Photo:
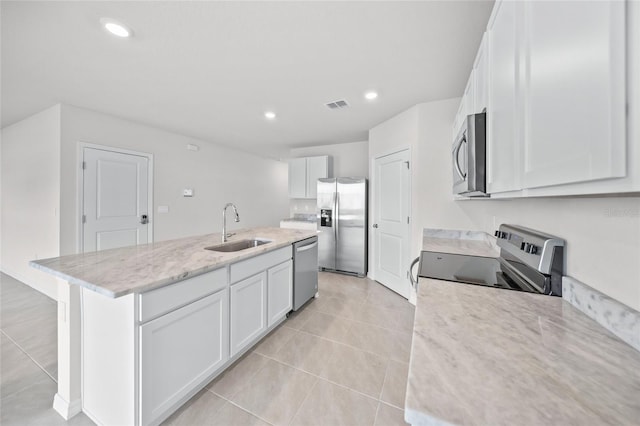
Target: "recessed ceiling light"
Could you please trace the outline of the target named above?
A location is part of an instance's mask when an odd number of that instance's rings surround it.
[[[264,113],[265,118],[272,120],[276,118],[276,114],[275,113],[271,111],[268,111]]]
[[[125,25],[112,19],[108,18],[101,18],[100,22],[107,31],[116,36],[123,38],[127,38],[132,36],[133,31]]]
[[[367,100],[373,100],[377,98],[378,97],[378,93],[374,91],[368,91],[370,92],[366,92],[365,95],[364,95]]]

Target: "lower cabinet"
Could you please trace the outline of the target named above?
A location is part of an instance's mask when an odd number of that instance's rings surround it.
[[[267,328],[266,319],[266,296],[267,272],[265,271],[231,285],[230,290],[230,335],[231,356],[233,357],[248,345],[256,338]]]
[[[198,384],[225,364],[229,357],[228,338],[228,290],[224,289],[140,326],[140,362],[141,380],[140,384],[141,406],[141,421],[143,425],[153,423]]]
[[[293,276],[292,259],[268,270],[267,285],[268,289],[267,294],[267,315],[268,317],[267,326],[270,327],[292,310],[293,291],[292,280]]]

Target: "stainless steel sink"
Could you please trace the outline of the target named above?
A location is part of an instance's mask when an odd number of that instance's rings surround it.
[[[217,245],[206,247],[204,248],[207,250],[222,252],[234,252],[243,250],[251,248],[270,243],[273,240],[263,239],[257,239],[247,239],[229,242]]]

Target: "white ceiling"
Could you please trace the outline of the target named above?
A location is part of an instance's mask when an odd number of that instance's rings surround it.
[[[461,96],[491,10],[493,1],[359,2],[13,2],[3,1],[1,23],[2,128],[59,102],[100,111],[164,129],[272,157],[286,156],[288,148],[365,140],[369,129],[417,103]],[[98,24],[101,16],[120,20],[134,29],[134,39],[118,39],[106,33]],[[324,103],[344,98],[352,105],[348,109],[329,110]],[[372,88],[381,94],[375,102],[364,101],[363,93]],[[277,119],[271,123],[262,116],[267,108],[277,112]]]

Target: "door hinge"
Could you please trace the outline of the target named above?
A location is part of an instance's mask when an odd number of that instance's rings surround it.
[[[82,217],[82,223],[86,223],[86,215],[83,214]]]
[[[407,217],[407,224],[411,223],[410,222],[410,217]]]
[[[83,170],[86,169],[86,162],[84,161],[82,161],[82,168]]]
[[[410,170],[410,162],[408,161],[403,162],[406,164],[408,170],[409,168]]]

